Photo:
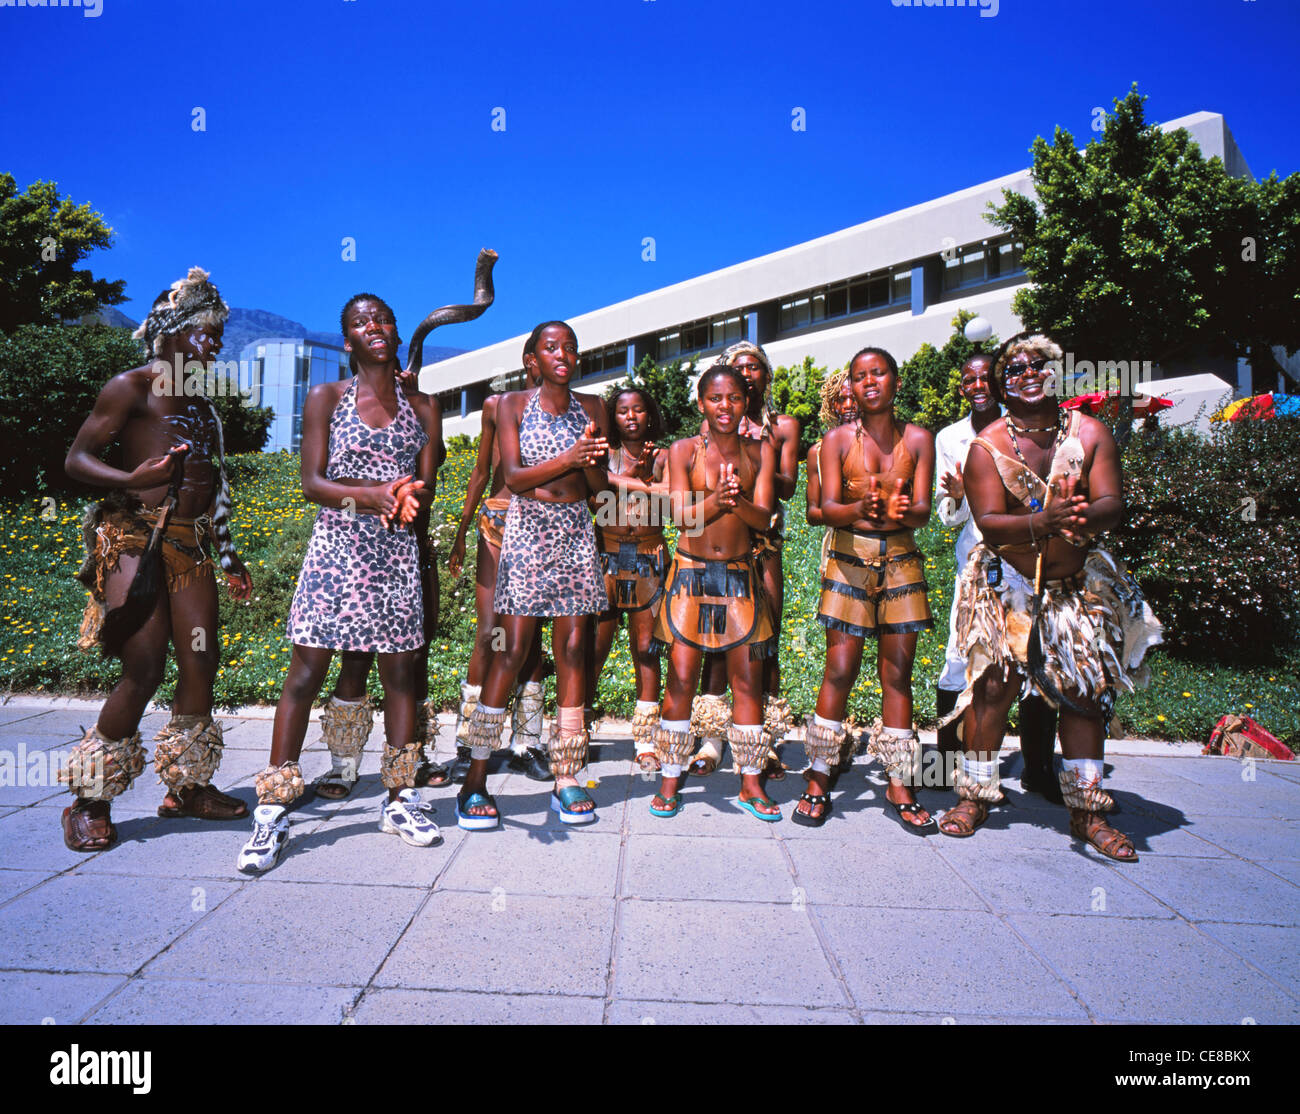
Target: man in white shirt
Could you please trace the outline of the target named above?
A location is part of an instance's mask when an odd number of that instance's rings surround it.
[[[962,472],[971,440],[1001,415],[1001,409],[990,382],[995,356],[976,353],[962,367],[959,392],[971,406],[970,414],[936,434],[936,513],[946,527],[962,527],[956,543],[956,570],[959,577],[974,546],[982,539],[965,499]],[[1026,792],[1038,792],[1056,803],[1061,803],[1059,782],[1052,765],[1056,730],[1056,711],[1036,694],[1019,700],[1019,718],[1023,769],[1020,783]],[[937,683],[937,711],[940,718],[952,710],[965,684],[966,659],[956,637],[956,600],[954,592],[944,669]],[[961,752],[957,721],[939,730],[939,749],[944,752]]]

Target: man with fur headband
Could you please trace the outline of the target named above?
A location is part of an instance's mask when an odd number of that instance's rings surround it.
[[[1059,780],[1073,835],[1112,860],[1131,863],[1138,857],[1132,841],[1106,821],[1114,802],[1102,788],[1104,739],[1115,696],[1145,682],[1144,655],[1161,637],[1161,628],[1124,566],[1093,540],[1119,524],[1124,514],[1119,450],[1106,425],[1077,411],[1063,412],[1051,387],[1060,368],[1061,348],[1048,337],[1019,335],[1002,346],[991,383],[1002,396],[1007,411],[972,440],[963,481],[972,516],[984,540],[973,549],[958,581],[956,633],[967,662],[965,686],[948,721],[967,710],[963,762],[956,779],[959,803],[940,819],[940,830],[949,837],[970,837],[987,819],[989,805],[1001,800],[997,757],[1010,704],[1023,691],[1037,690],[1058,711],[1063,760]]]
[[[66,845],[76,851],[99,851],[118,839],[109,804],[143,772],[146,758],[138,730],[140,718],[163,677],[168,641],[174,645],[179,675],[169,722],[155,737],[154,769],[168,789],[158,815],[230,821],[247,816],[246,805],[211,786],[223,749],[221,724],[212,719],[213,685],[219,659],[218,596],[210,551],[214,540],[232,597],[247,600],[253,588],[249,573],[233,549],[229,532],[230,503],[220,420],[211,401],[184,382],[186,376],[207,375],[207,361],[221,351],[221,337],[229,309],[205,271],[196,267],[159,296],[135,337],[143,340],[153,361],[113,377],[100,391],[93,411],[80,428],[64,463],[68,477],[112,492],[88,509],[82,526],[87,556],[78,577],[91,591],[78,646],[122,659],[122,676],[60,776],[77,798],[61,817]],[[99,456],[115,441],[121,441],[123,469],[105,463]]]

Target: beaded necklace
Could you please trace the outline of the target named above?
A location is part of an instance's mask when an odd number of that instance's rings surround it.
[[[1016,434],[1017,428],[1008,417],[1005,423],[1014,452],[1025,468],[1022,479],[1028,491],[1033,491],[1032,480],[1043,480],[1032,469],[1021,451]],[[1056,436],[1052,446],[1053,458],[1065,439],[1067,427],[1062,420],[1062,412],[1058,409],[1056,422],[1054,427],[1033,428],[1029,427],[1018,427],[1021,433],[1040,432],[1050,432],[1055,428]],[[1031,496],[1030,504],[1031,510],[1035,512],[1043,509],[1043,501]]]

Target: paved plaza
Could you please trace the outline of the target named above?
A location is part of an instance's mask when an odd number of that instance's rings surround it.
[[[769,786],[787,818],[766,825],[735,806],[738,780],[724,769],[686,784],[683,813],[669,821],[649,815],[655,783],[635,770],[626,724],[600,728],[590,768],[600,820],[584,828],[564,828],[548,807],[548,786],[511,774],[490,779],[505,822],[497,832],[465,833],[455,826],[452,788],[422,791],[434,801],[444,843],[419,850],[379,831],[381,719],[372,734],[357,792],[341,803],[310,798],[294,812],[289,850],[274,871],[249,879],[233,869],[252,822],[217,824],[157,817],[163,791],[150,769],[113,805],[121,843],[95,855],[65,849],[58,818],[70,795],[47,780],[52,752],[69,749],[95,717],[98,702],[18,697],[0,706],[0,752],[10,756],[0,792],[0,1021],[8,1023],[701,1023],[1298,1023],[1300,1015],[1300,763],[1200,757],[1195,746],[1120,740],[1109,747],[1110,786],[1142,861],[1115,865],[1069,838],[1066,811],[1019,790],[1020,757],[1009,745],[1001,764],[1008,801],[971,840],[910,835],[885,813],[883,773],[864,756],[839,783],[830,820],[815,830],[788,819],[803,782],[795,773]],[[217,785],[254,805],[253,776],[268,763],[271,709],[225,715],[227,748]],[[313,721],[301,764],[308,782],[329,766]],[[934,812],[949,806],[953,795],[926,789],[920,800]],[[152,711],[141,725],[146,747],[167,717]],[[801,743],[786,744],[785,760],[803,764]],[[439,751],[450,752],[450,719],[443,725]]]

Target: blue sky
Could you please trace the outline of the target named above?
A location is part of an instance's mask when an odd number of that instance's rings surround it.
[[[0,8],[0,165],[24,186],[40,177],[102,212],[117,234],[114,248],[90,257],[96,275],[127,279],[128,314],[140,318],[154,295],[193,263],[208,267],[231,305],[269,309],[317,328],[330,328],[347,296],[366,288],[387,297],[407,331],[434,306],[469,299],[474,255],[482,245],[498,249],[497,304],[476,322],[436,332],[429,343],[471,348],[808,239],[1026,167],[1032,138],[1062,126],[1084,141],[1096,106],[1108,107],[1137,80],[1153,121],[1205,110],[1223,112],[1255,174],[1296,171],[1300,88],[1287,66],[1300,26],[1295,0],[999,0],[992,18],[976,8],[898,8],[889,0],[495,2],[456,5],[440,0],[100,0],[103,10]],[[356,238],[356,262],[343,261],[343,237]],[[642,261],[642,238],[655,238],[656,261]],[[205,109],[206,131],[193,131],[194,108]],[[791,128],[794,108],[805,110],[806,131]],[[505,131],[492,129],[495,108],[505,108]]]

